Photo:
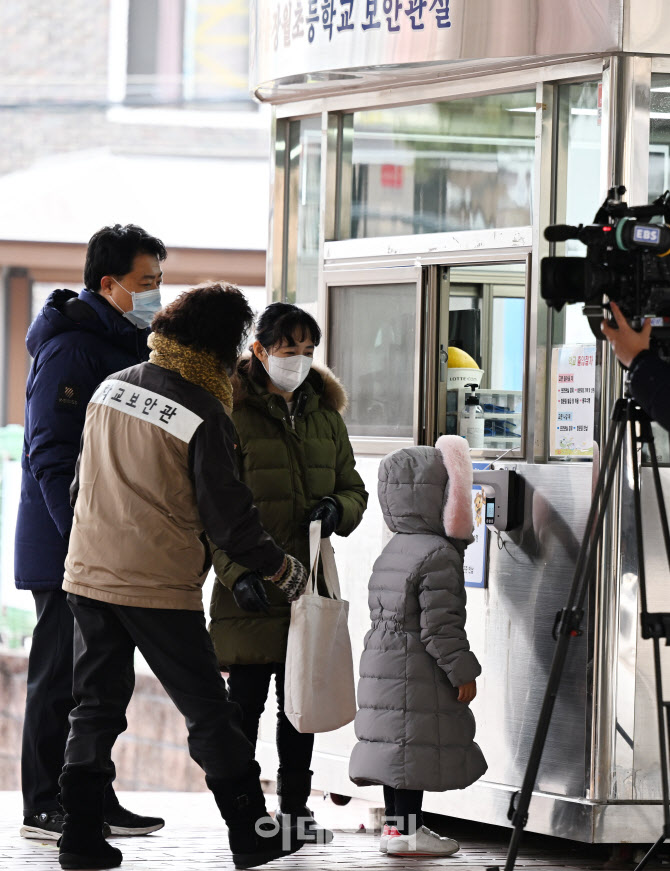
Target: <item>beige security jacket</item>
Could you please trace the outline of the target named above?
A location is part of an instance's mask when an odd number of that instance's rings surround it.
[[[196,610],[203,610],[201,589],[211,564],[206,536],[241,563],[265,575],[276,573],[285,555],[262,527],[249,489],[238,478],[234,453],[234,428],[220,401],[203,388],[191,383],[176,373],[148,362],[113,375],[98,387],[88,407],[78,468],[72,491],[75,509],[63,587],[65,591],[110,603],[127,606]]]

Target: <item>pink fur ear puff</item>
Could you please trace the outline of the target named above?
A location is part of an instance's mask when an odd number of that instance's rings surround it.
[[[435,447],[440,451],[449,479],[449,495],[443,510],[443,523],[446,535],[453,538],[464,539],[471,538],[473,531],[472,502],[473,470],[467,441],[462,437],[454,435],[443,435],[437,441]]]

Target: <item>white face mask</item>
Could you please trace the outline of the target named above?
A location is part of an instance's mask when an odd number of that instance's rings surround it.
[[[298,355],[290,357],[277,357],[266,352],[268,356],[267,365],[263,364],[274,385],[283,392],[292,393],[301,385],[307,376],[312,364],[312,358],[302,355]]]
[[[112,276],[112,280],[127,293],[131,296],[133,303],[133,308],[129,311],[125,312],[109,297],[110,301],[116,306],[126,319],[139,329],[145,329],[149,327],[153,319],[153,316],[161,309],[160,288],[139,293],[129,291],[115,279]]]

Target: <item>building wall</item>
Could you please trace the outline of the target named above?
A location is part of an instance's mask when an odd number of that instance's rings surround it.
[[[2,42],[0,55],[0,127],[4,146],[0,149],[0,174],[29,166],[41,156],[81,149],[83,141],[103,144],[105,121],[102,108],[107,96],[107,41],[109,0],[70,0],[62,4],[41,0],[4,0],[0,5],[0,31]]]
[[[115,786],[120,790],[156,790],[199,791],[206,789],[203,772],[190,758],[187,748],[187,732],[183,719],[155,677],[150,674],[137,674],[136,688],[127,712],[128,728],[116,742],[113,757],[117,772]],[[0,653],[0,785],[0,790],[20,790],[20,762],[22,729],[27,677],[27,657],[22,653]]]
[[[30,362],[22,344],[31,318],[32,281],[54,282],[59,287],[80,287],[85,245],[93,231],[107,223],[135,221],[163,238],[170,253],[166,269],[167,282],[188,285],[219,277],[255,288],[253,305],[264,306],[266,203],[263,181],[269,152],[270,113],[259,113],[245,97],[243,80],[240,101],[160,106],[128,107],[118,102],[121,92],[111,74],[110,51],[122,54],[126,30],[122,13],[128,2],[147,3],[151,0],[0,0],[0,179],[14,194],[0,197],[3,221],[0,239],[0,321],[0,423],[22,424],[25,377]],[[97,196],[94,182],[75,192],[72,182],[89,154],[100,178],[109,152],[116,156],[172,157],[169,166],[182,168],[182,204],[175,202],[175,178],[169,170],[155,171],[148,160],[118,161],[142,166],[140,179],[123,185],[110,175],[106,182],[123,191],[123,218],[104,197]],[[247,0],[232,4],[225,0],[200,2],[203,17],[211,16],[213,31],[204,30],[212,45],[227,45],[227,14],[243,24]],[[10,522],[5,519],[0,542],[0,653],[7,601],[6,591],[13,583]],[[44,196],[45,209],[37,210],[29,189],[37,196],[48,186],[26,183],[29,176],[61,182]],[[10,303],[12,292],[23,305],[24,321],[19,322]],[[33,604],[30,596],[17,608],[33,619]],[[57,226],[77,227],[64,238],[50,232]],[[206,183],[193,184],[194,164],[206,175]],[[25,679],[25,664],[14,662],[11,672]],[[29,225],[29,233],[17,229],[19,210]],[[160,0],[166,10],[178,9],[180,0]],[[20,274],[25,276],[24,289],[9,286]],[[233,176],[245,193],[230,194]],[[167,206],[156,206],[157,190],[165,194]],[[2,735],[17,727],[5,716]],[[36,212],[43,216],[41,232],[36,232]],[[1,766],[19,764],[10,752],[11,764],[2,756]],[[99,207],[94,219],[90,204],[95,200]],[[249,183],[256,178],[254,193],[249,193]],[[46,170],[41,176],[33,170],[40,165]],[[122,750],[129,759],[134,758],[130,748]],[[116,48],[109,49],[112,29]]]
[[[61,4],[48,0],[1,0],[0,8],[0,128],[2,135],[0,154],[0,175],[28,167],[43,157],[89,149],[108,148],[121,153],[214,157],[267,158],[269,145],[269,123],[259,125],[257,113],[250,104],[240,106],[238,111],[230,112],[231,107],[210,107],[217,112],[199,112],[200,124],[184,123],[182,110],[120,109],[109,102],[109,45],[110,11],[115,0],[71,0]]]

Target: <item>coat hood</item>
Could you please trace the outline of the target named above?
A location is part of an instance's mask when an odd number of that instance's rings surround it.
[[[399,533],[431,533],[472,542],[473,523],[472,512],[472,494],[473,473],[467,441],[459,436],[440,436],[435,447],[419,446],[401,449],[386,456],[380,464],[378,476],[378,494],[385,522],[391,531]]]
[[[341,414],[345,411],[348,405],[348,398],[345,387],[330,369],[324,365],[313,363],[305,381],[314,391],[325,405]],[[245,352],[239,359],[236,373],[232,377],[234,407],[245,402],[249,396],[250,388],[250,375],[249,370],[251,358],[251,352]],[[261,393],[265,391],[261,387]]]
[[[138,349],[145,346],[150,330],[140,330],[113,310],[111,306],[97,294],[85,289],[78,294],[73,291],[65,289],[57,289],[50,294],[41,310],[29,328],[26,338],[26,344],[29,354],[34,358],[46,342],[63,333],[83,331],[98,335],[139,357]]]

